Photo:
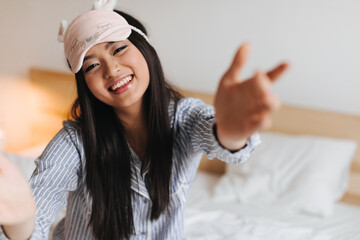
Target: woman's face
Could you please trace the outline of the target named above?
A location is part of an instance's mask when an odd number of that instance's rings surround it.
[[[147,62],[139,50],[128,40],[116,42],[106,42],[95,45],[86,53],[82,67],[87,85],[95,97],[106,104],[115,108],[115,111],[126,111],[129,107],[141,106],[143,96],[149,84],[149,72]]]

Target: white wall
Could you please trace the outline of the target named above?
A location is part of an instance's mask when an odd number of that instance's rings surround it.
[[[184,88],[211,92],[215,92],[219,78],[227,68],[236,49],[242,42],[249,41],[252,45],[252,52],[244,73],[245,78],[257,69],[266,70],[283,60],[289,60],[292,66],[290,70],[279,82],[274,85],[274,90],[284,102],[288,104],[360,115],[360,0],[270,0],[226,0],[222,1],[208,0],[120,0],[118,7],[138,17],[148,28],[151,42],[158,51],[168,78],[175,84]],[[93,0],[31,0],[0,0],[0,27],[1,31],[0,48],[2,55],[0,59],[0,75],[25,75],[29,66],[36,66],[67,71],[61,44],[57,42],[57,31],[61,19],[71,20],[78,14],[90,8]]]

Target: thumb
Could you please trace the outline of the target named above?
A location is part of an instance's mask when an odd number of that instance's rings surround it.
[[[226,74],[226,81],[230,81],[235,82],[239,80],[240,74],[240,73],[248,58],[250,51],[250,45],[249,43],[245,43],[241,45],[237,51],[234,57],[231,65]]]

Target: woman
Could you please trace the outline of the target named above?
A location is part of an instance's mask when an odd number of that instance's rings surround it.
[[[30,181],[34,199],[24,178],[15,179],[5,173],[11,171],[18,177],[19,171],[6,161],[2,161],[0,184],[6,184],[10,187],[16,186],[20,191],[10,193],[0,187],[0,222],[7,236],[15,239],[47,239],[49,229],[61,207],[67,205],[66,217],[57,225],[52,239],[181,239],[183,230],[184,204],[203,152],[211,159],[216,157],[224,161],[237,164],[246,160],[259,142],[257,131],[270,125],[270,113],[279,107],[279,102],[270,91],[271,82],[278,78],[288,66],[283,63],[267,74],[259,73],[246,81],[238,82],[238,75],[246,60],[249,50],[249,44],[242,45],[237,52],[232,64],[219,83],[214,108],[196,99],[184,98],[166,83],[157,54],[147,40],[145,29],[138,21],[123,13],[99,9],[84,13],[74,20],[66,32],[64,40],[65,53],[72,71],[76,77],[78,96],[72,108],[73,120],[66,121],[62,130],[56,135],[36,162],[37,167]]]

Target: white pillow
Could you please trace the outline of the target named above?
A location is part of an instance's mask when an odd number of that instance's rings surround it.
[[[230,199],[235,199],[240,202],[250,202],[256,204],[276,204],[298,212],[303,212],[320,216],[328,216],[332,214],[333,204],[342,197],[347,188],[348,178],[351,161],[356,149],[356,142],[350,140],[329,138],[305,135],[290,135],[270,133],[261,133],[262,142],[254,152],[248,161],[239,166],[227,165],[226,173],[217,184],[215,188],[215,196]]]

